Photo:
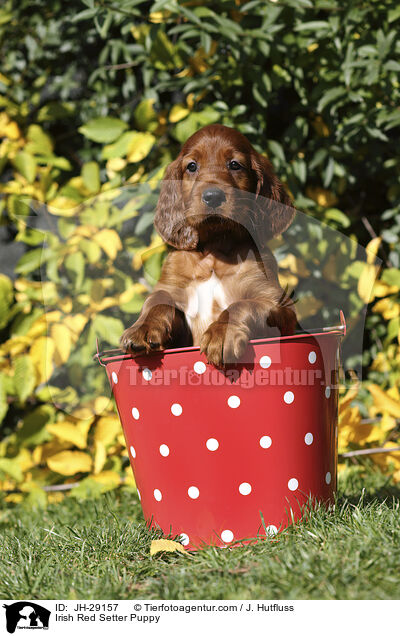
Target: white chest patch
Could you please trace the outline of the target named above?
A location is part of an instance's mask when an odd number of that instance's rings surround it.
[[[192,328],[195,321],[203,328],[208,327],[211,322],[216,319],[219,314],[228,306],[228,304],[223,286],[219,278],[218,279],[214,271],[208,280],[198,283],[194,283],[189,287],[188,294],[188,303],[185,314],[190,327]],[[218,312],[215,311],[217,305]]]

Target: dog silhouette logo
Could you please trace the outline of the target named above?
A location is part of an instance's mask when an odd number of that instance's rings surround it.
[[[8,633],[13,634],[16,629],[48,629],[49,619],[51,612],[45,608],[35,603],[31,602],[20,601],[10,604],[4,604],[3,606],[6,611],[6,626]]]

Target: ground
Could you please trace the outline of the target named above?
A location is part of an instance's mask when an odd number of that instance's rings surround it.
[[[2,505],[0,513],[0,599],[180,599],[399,599],[400,525],[399,488],[370,467],[352,469],[341,478],[336,503],[329,511],[321,507],[311,510],[306,521],[289,528],[275,538],[256,545],[225,550],[210,548],[193,554],[163,553],[150,557],[150,542],[161,535],[147,532],[137,495],[131,490],[121,490],[108,493],[95,500],[78,501],[69,497],[42,510]]]

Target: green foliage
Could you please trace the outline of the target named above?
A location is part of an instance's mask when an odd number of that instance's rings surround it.
[[[66,457],[77,467],[72,479],[88,478],[78,493],[104,488],[103,473],[122,476],[127,461],[121,437],[108,434],[117,420],[109,403],[104,373],[90,361],[99,337],[104,347],[117,345],[122,328],[135,320],[148,288],[157,280],[166,249],[151,231],[157,193],[153,185],[189,135],[208,123],[219,122],[243,131],[258,150],[268,155],[298,208],[370,249],[382,259],[384,268],[373,292],[367,323],[363,362],[367,377],[398,401],[400,370],[399,328],[400,200],[398,141],[400,122],[399,44],[397,36],[400,14],[395,0],[341,3],[337,0],[265,1],[218,0],[212,3],[130,0],[97,3],[92,0],[53,1],[45,5],[39,0],[6,0],[0,11],[0,110],[1,221],[11,241],[25,249],[15,268],[16,280],[0,275],[0,413],[5,439],[0,448],[5,489],[12,489],[22,476],[36,486],[65,480],[64,466]],[[277,242],[277,253],[289,282],[304,294],[306,309],[328,322],[326,306],[314,307],[309,296],[310,279],[323,296],[332,292],[326,281],[340,278],[344,292],[358,286],[358,293],[336,298],[354,321],[359,315],[376,272],[372,260],[364,274],[343,242],[340,262],[332,256],[338,245],[322,239],[317,230],[300,235],[287,233],[287,245]],[[303,271],[311,241],[314,246],[315,268],[324,272],[323,282]],[[46,216],[45,234],[34,226],[35,211]],[[288,245],[295,260],[288,261]]]

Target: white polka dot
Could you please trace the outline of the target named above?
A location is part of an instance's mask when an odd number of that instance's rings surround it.
[[[167,445],[163,444],[159,447],[159,451],[160,453],[163,457],[167,457],[169,455],[170,451],[169,447]]]
[[[262,436],[264,437],[261,437],[259,442],[261,447],[265,449],[269,448],[272,444],[272,440],[271,437],[267,436]]]
[[[190,540],[188,535],[184,533],[181,533],[180,537],[182,545],[186,546],[188,545]]]
[[[287,404],[291,404],[294,400],[294,393],[291,391],[286,391],[284,395],[284,402]]]
[[[152,379],[152,372],[150,369],[146,368],[142,370],[142,376],[144,380],[149,381]]]
[[[132,446],[131,445],[130,450],[131,454],[133,458],[136,458],[136,452],[134,447]]]
[[[221,538],[225,543],[229,543],[233,540],[234,536],[232,531],[230,530],[224,530],[221,534]]]
[[[298,480],[295,478],[291,478],[288,483],[288,486],[289,490],[293,491],[297,490],[298,486]]]
[[[315,351],[311,351],[308,356],[308,359],[311,364],[314,364],[316,362],[317,356]]]
[[[138,420],[140,415],[139,412],[139,410],[135,407],[133,407],[131,413],[132,411],[132,415],[135,420]]]
[[[171,413],[175,416],[179,416],[181,415],[183,411],[182,406],[178,403],[174,403],[171,407]]]
[[[329,386],[328,385],[325,389],[325,396],[328,400],[331,394],[331,387]]]
[[[328,484],[328,486],[331,482],[331,473],[329,472],[327,472],[325,478],[326,484]]]
[[[154,493],[154,499],[155,497],[156,501],[161,501],[162,499],[162,494],[160,490],[159,489],[155,489],[153,495]]]
[[[196,499],[198,498],[200,493],[198,488],[194,486],[190,486],[188,490],[188,494],[191,499]]]
[[[118,377],[116,373],[116,372],[113,371],[112,374],[112,379],[115,385],[116,384],[118,383]]]
[[[233,395],[229,397],[227,402],[229,407],[232,408],[238,408],[240,404],[240,399],[238,396],[234,395]]]
[[[206,370],[206,365],[205,363],[201,361],[196,361],[193,367],[194,371],[198,374],[203,374]]]
[[[247,495],[251,493],[252,489],[251,485],[249,483],[245,482],[244,482],[240,484],[239,489],[240,494],[245,495]]]
[[[272,362],[271,358],[267,355],[263,355],[265,356],[262,356],[259,362],[260,366],[265,369],[269,368]]]
[[[313,434],[309,432],[305,435],[304,440],[306,444],[307,445],[311,445],[313,442]]]
[[[208,450],[213,451],[217,450],[219,446],[219,441],[213,438],[211,438],[206,441],[206,446]]]
[[[137,489],[137,492],[138,496],[140,502],[141,500],[141,495],[139,489]]]
[[[267,536],[273,536],[277,534],[278,532],[278,530],[276,526],[271,524],[272,525],[267,526],[266,531]]]

